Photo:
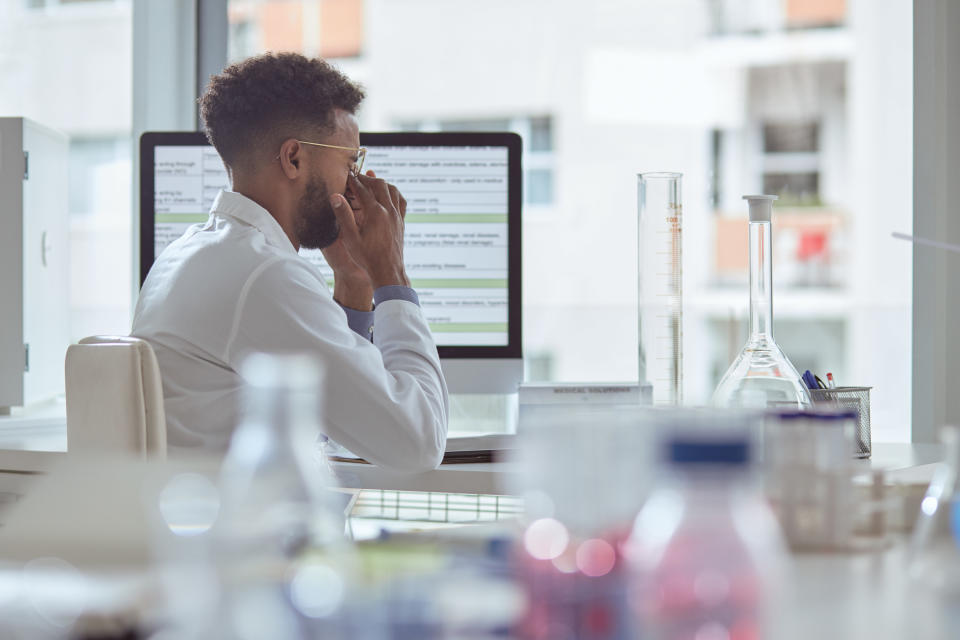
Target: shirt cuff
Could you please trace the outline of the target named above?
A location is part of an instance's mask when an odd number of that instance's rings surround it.
[[[379,304],[391,300],[404,300],[420,306],[419,297],[415,290],[409,287],[398,285],[387,285],[375,289],[374,294],[374,303]]]
[[[372,341],[372,337],[374,320],[374,311],[361,311],[340,305],[346,314],[349,328],[366,340]]]

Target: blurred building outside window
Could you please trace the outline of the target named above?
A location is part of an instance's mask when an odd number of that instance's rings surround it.
[[[363,0],[229,0],[229,33],[228,58],[235,61],[266,51],[289,51],[327,58],[347,58],[361,56],[364,37]]]

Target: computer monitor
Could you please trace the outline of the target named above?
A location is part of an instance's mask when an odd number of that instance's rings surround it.
[[[513,393],[523,376],[521,335],[521,139],[514,133],[437,133],[399,132],[395,133],[360,133],[360,143],[367,148],[365,167],[398,187],[407,201],[404,253],[408,277],[420,296],[422,309],[434,336],[451,393]],[[191,225],[205,221],[218,191],[229,188],[228,177],[220,157],[201,132],[147,132],[140,139],[140,276],[141,286],[156,256]],[[332,283],[332,273],[319,250],[301,250],[301,255],[316,264]]]

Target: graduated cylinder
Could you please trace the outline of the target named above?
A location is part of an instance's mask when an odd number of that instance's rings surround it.
[[[682,228],[681,173],[654,172],[638,174],[638,298],[639,380],[653,385],[653,404],[682,404]]]

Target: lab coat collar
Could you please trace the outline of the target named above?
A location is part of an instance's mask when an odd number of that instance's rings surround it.
[[[210,213],[224,217],[231,217],[254,227],[264,234],[268,243],[275,247],[297,253],[292,243],[275,218],[264,208],[249,198],[239,193],[226,190],[221,190],[214,201]]]

